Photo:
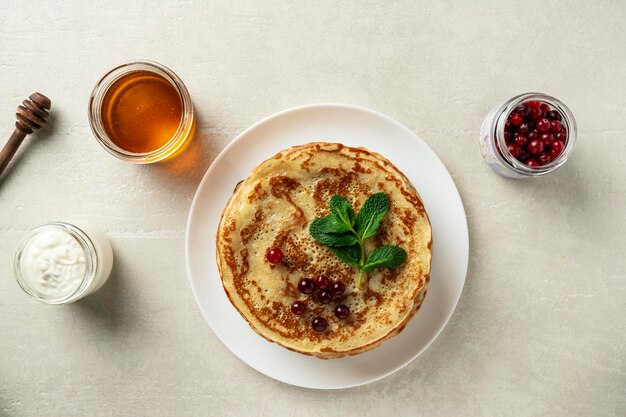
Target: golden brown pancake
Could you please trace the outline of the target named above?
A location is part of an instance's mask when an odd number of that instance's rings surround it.
[[[425,296],[429,279],[432,249],[431,226],[419,195],[406,177],[385,158],[364,148],[352,148],[340,144],[316,142],[284,150],[256,167],[247,179],[237,185],[223,212],[217,234],[217,259],[224,289],[232,304],[255,331],[268,340],[297,352],[327,359],[357,354],[374,348],[401,331],[419,308]],[[395,245],[404,248],[409,256],[397,269],[377,269],[367,275],[366,285],[357,289],[358,269],[342,262],[325,246],[315,241],[309,234],[309,225],[314,219],[330,214],[328,202],[332,195],[339,194],[348,200],[357,212],[368,196],[382,191],[388,196],[390,208],[376,235],[366,241],[366,252],[382,245]],[[324,275],[333,281],[342,281],[346,286],[345,294],[325,305],[319,303],[314,295],[304,295],[298,291],[297,284],[301,278]],[[284,260],[275,266],[265,260],[266,250],[273,247],[282,248]],[[302,316],[294,315],[289,308],[294,300],[305,300],[308,308]],[[317,333],[311,326],[311,320],[319,315],[328,321],[328,329]],[[339,304],[348,305],[351,315],[342,321],[333,315],[334,307]]]

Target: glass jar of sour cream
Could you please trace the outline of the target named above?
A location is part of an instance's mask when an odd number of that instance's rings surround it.
[[[113,263],[113,254],[111,246],[105,235],[92,225],[80,223],[53,222],[31,230],[17,248],[14,259],[14,270],[17,282],[26,293],[36,300],[48,304],[68,304],[96,291],[105,283],[110,274]]]

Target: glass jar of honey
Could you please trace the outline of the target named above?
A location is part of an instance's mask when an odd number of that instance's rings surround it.
[[[114,68],[102,77],[92,92],[89,104],[89,120],[92,131],[101,145],[111,154],[123,160],[136,163],[151,163],[160,161],[173,156],[180,151],[187,140],[192,136],[195,125],[192,101],[187,89],[179,77],[168,68],[155,62],[143,61],[134,61]]]

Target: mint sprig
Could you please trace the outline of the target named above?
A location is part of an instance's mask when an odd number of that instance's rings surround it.
[[[359,269],[359,274],[357,286],[361,288],[364,272],[368,273],[377,268],[397,268],[408,258],[405,249],[396,246],[386,245],[373,249],[369,254],[365,253],[364,243],[366,238],[374,237],[389,209],[389,201],[385,193],[380,192],[372,195],[367,199],[356,216],[349,202],[340,195],[333,195],[328,203],[332,214],[314,220],[309,227],[310,234],[317,241],[325,245],[340,259],[344,262]]]

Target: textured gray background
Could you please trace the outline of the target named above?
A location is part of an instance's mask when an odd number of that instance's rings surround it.
[[[374,1],[177,1],[159,5],[148,1],[77,2],[0,1],[0,139],[9,138],[15,106],[35,89],[52,97],[54,110],[49,131],[28,141],[10,172],[0,179],[0,416],[362,415],[435,416],[626,416],[626,237],[626,1],[494,1],[490,2]],[[449,325],[431,347],[411,365],[378,383],[350,390],[321,392],[291,387],[262,376],[239,361],[214,336],[197,310],[184,271],[184,228],[194,190],[214,157],[236,134],[260,118],[291,106],[322,101],[348,102],[370,107],[397,119],[421,136],[440,156],[457,183],[467,211],[471,244],[470,264],[464,294]],[[107,155],[91,136],[87,120],[87,100],[94,83],[108,68],[138,57],[167,64],[182,77],[191,92],[199,119],[198,134],[188,150],[174,161],[151,166],[134,166]],[[69,307],[48,307],[27,299],[12,279],[12,251],[28,229],[54,219],[68,220],[85,217],[102,226],[112,241],[117,258],[111,281],[99,292]],[[560,98],[572,108],[579,125],[579,143],[571,161],[555,174],[533,181],[511,181],[497,176],[482,162],[477,145],[478,129],[487,110],[509,97],[527,91],[542,91]]]

